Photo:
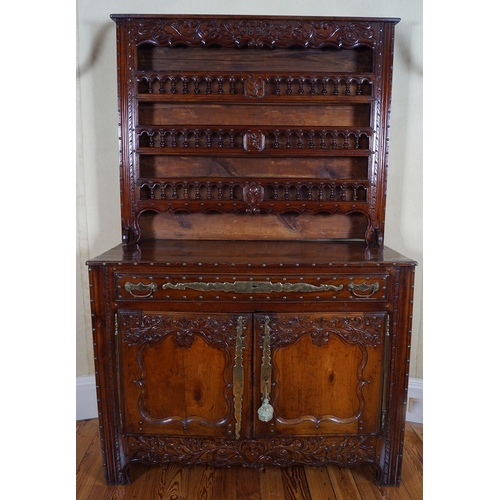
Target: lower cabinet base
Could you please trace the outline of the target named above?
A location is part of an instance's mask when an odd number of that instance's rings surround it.
[[[105,478],[110,485],[130,483],[130,463],[164,464],[262,467],[266,465],[319,467],[330,463],[341,466],[373,465],[376,482],[380,485],[398,485],[401,476],[410,354],[412,301],[414,263],[385,249],[378,256],[363,246],[301,245],[290,250],[293,260],[288,260],[281,254],[258,254],[255,259],[266,264],[257,270],[253,262],[246,263],[255,248],[246,244],[228,250],[225,242],[215,257],[199,242],[199,249],[182,244],[177,250],[174,242],[142,247],[141,262],[130,262],[128,254],[117,251],[121,259],[106,254],[91,265],[89,277],[98,403]],[[175,262],[176,250],[183,261]]]
[[[388,471],[377,452],[382,442],[381,438],[374,436],[364,436],[292,437],[232,440],[189,437],[173,437],[145,435],[146,436],[126,436],[124,439],[129,448],[128,462],[124,463],[121,468],[117,462],[112,463],[114,474],[108,469],[107,484],[130,484],[129,464],[138,462],[151,466],[157,466],[175,463],[186,466],[207,464],[216,467],[242,466],[246,467],[259,468],[269,465],[285,467],[300,465],[311,467],[320,467],[330,464],[347,467],[370,464],[374,466],[375,473],[374,478],[376,483],[382,486],[399,486],[401,461],[396,464],[397,471]]]

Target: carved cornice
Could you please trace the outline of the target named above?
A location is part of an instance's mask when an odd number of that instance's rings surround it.
[[[134,33],[135,44],[150,43],[162,46],[186,45],[194,47],[213,45],[220,45],[226,47],[240,47],[261,48],[298,46],[316,48],[327,46],[351,48],[362,45],[372,47],[376,45],[376,32],[369,21],[327,20],[266,19],[230,18],[223,19],[203,18],[183,19],[131,18],[128,24]]]

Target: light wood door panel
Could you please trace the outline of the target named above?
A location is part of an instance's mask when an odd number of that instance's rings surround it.
[[[250,393],[250,350],[245,348],[250,339],[251,316],[216,314],[182,314],[135,311],[125,311],[118,314],[117,323],[120,338],[121,358],[123,373],[123,411],[125,432],[226,437],[239,437],[244,426],[244,396]]]
[[[386,313],[314,313],[297,315],[291,314],[257,315],[255,322],[255,371],[257,380],[261,380],[261,384],[255,384],[254,400],[255,429],[256,435],[323,435],[339,433],[376,433],[380,425],[382,406]],[[256,417],[265,389],[264,376],[267,334],[270,346],[271,383],[267,386],[270,393],[269,402],[274,409],[273,418],[265,423]]]

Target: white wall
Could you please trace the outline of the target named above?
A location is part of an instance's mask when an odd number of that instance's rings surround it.
[[[113,13],[240,14],[271,15],[399,17],[403,20],[396,26],[396,33],[386,223],[386,245],[418,261],[416,280],[414,308],[413,341],[410,370],[410,377],[423,378],[422,355],[422,148],[422,2],[411,0],[382,0],[375,2],[359,0],[318,0],[314,2],[300,3],[287,0],[222,1],[212,0],[178,2],[179,6],[156,0],[99,0],[77,0],[77,61],[79,74],[77,90],[77,362],[76,367],[77,377],[93,373],[93,360],[89,313],[88,283],[85,259],[95,256],[120,243],[120,217],[117,124],[116,65],[115,25],[108,16]]]

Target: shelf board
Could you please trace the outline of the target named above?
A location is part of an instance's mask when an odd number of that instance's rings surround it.
[[[216,146],[211,148],[202,147],[196,148],[186,148],[182,147],[151,147],[137,148],[134,152],[140,155],[179,156],[203,156],[232,157],[243,157],[256,156],[264,158],[269,157],[368,157],[374,153],[369,149],[320,148],[267,148],[262,151],[246,151],[240,148],[220,148]]]

